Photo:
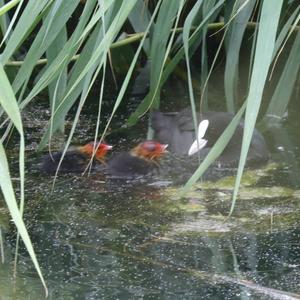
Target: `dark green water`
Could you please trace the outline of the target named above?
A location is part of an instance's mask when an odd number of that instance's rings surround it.
[[[25,219],[35,250],[49,289],[49,299],[296,299],[300,293],[300,209],[299,200],[300,181],[299,164],[300,160],[299,119],[296,113],[300,109],[295,106],[291,110],[290,116],[277,127],[265,132],[272,154],[272,160],[281,163],[264,174],[255,173],[258,180],[250,187],[246,186],[232,218],[225,219],[230,207],[230,192],[216,183],[213,188],[196,189],[183,199],[176,199],[180,186],[175,185],[174,170],[171,177],[162,175],[142,181],[124,182],[110,180],[96,174],[82,177],[77,175],[59,176],[51,193],[53,178],[30,171],[39,158],[29,150],[29,170],[27,176],[27,197]],[[0,299],[42,299],[44,295],[39,279],[25,249],[21,246],[17,277],[13,280],[12,275],[13,259],[16,234],[11,223],[4,231],[4,246],[5,260],[0,269]],[[112,134],[107,140],[124,149],[129,148],[146,134],[146,122],[132,130]],[[84,114],[81,126],[75,138],[80,141],[93,137],[93,119]],[[38,135],[33,129],[28,148],[33,147]],[[187,100],[187,94],[178,92],[177,96]]]

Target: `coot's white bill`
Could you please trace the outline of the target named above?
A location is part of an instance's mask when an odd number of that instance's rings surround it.
[[[205,134],[209,124],[209,122],[208,120],[204,120],[200,122],[198,129],[198,139],[193,142],[189,149],[188,154],[188,155],[192,155],[196,153],[203,148],[204,148],[207,142],[207,140],[203,138]]]

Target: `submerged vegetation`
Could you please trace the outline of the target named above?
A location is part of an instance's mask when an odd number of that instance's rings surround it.
[[[0,59],[0,101],[1,105],[0,182],[3,195],[13,220],[45,287],[44,281],[22,218],[25,201],[25,131],[22,120],[22,114],[27,105],[34,105],[38,95],[48,90],[50,116],[37,150],[52,146],[52,140],[58,132],[64,132],[66,116],[70,109],[76,107],[73,122],[65,143],[65,153],[71,142],[80,114],[93,87],[97,80],[99,89],[94,100],[98,107],[94,136],[96,140],[105,138],[112,119],[122,102],[135,70],[140,66],[140,61],[148,61],[149,75],[149,90],[124,125],[132,126],[149,111],[160,108],[160,90],[172,73],[181,74],[187,81],[191,107],[195,113],[196,107],[206,111],[211,106],[206,92],[211,73],[218,61],[221,52],[225,53],[226,61],[224,86],[227,110],[237,114],[196,172],[186,184],[183,191],[189,190],[226,145],[243,115],[245,115],[245,126],[241,156],[233,193],[232,212],[237,195],[254,127],[259,114],[265,122],[280,120],[284,115],[296,83],[300,65],[300,32],[298,24],[300,19],[300,3],[296,0],[215,0],[179,1],[167,0],[145,1],[139,0],[119,1],[89,0],[83,1],[37,0],[0,0],[0,34],[1,38]],[[107,78],[112,76],[122,77],[118,95],[111,105],[110,118],[102,120],[103,95]],[[10,146],[11,132],[13,128],[19,137],[19,178],[17,189],[11,178],[7,152]],[[245,40],[251,45],[250,63],[246,95],[241,95],[239,87],[239,63],[242,45]],[[283,54],[285,54],[281,75],[275,79],[274,93],[267,99],[268,103],[260,110],[264,89]],[[200,83],[194,82],[192,73],[196,69],[201,75]],[[218,43],[217,48],[212,51],[208,41],[214,38]],[[201,58],[198,66],[191,62],[196,55]],[[194,88],[201,90],[201,98],[195,97]],[[125,75],[116,73],[123,70],[121,62],[126,66]],[[14,188],[20,191],[17,197]],[[129,54],[124,59],[124,52]]]

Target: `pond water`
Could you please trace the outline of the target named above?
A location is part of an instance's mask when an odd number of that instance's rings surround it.
[[[288,117],[277,126],[264,131],[272,153],[271,163],[259,170],[249,171],[241,188],[241,194],[232,217],[226,217],[229,212],[232,178],[227,178],[213,183],[201,182],[183,198],[177,198],[180,188],[174,175],[165,177],[161,175],[141,181],[116,181],[95,173],[88,176],[70,175],[58,176],[53,190],[53,177],[39,174],[34,167],[41,158],[31,151],[38,139],[41,119],[32,126],[28,144],[28,158],[29,164],[26,182],[27,196],[25,219],[36,253],[49,289],[49,299],[299,299],[300,291],[300,178],[299,174],[300,152],[298,105],[294,100]],[[0,299],[41,299],[45,296],[39,280],[25,249],[21,245],[17,275],[13,278],[13,262],[16,233],[4,215],[1,219],[4,242],[4,261],[0,269]],[[147,125],[144,119],[140,126],[112,134],[106,139],[120,149],[127,149],[145,136]],[[81,142],[93,137],[93,124],[95,117],[84,113],[74,140]],[[165,98],[172,98],[173,103],[189,103],[186,87],[176,89],[165,90]],[[120,112],[113,125],[116,129],[125,117]],[[27,111],[27,119],[36,114],[36,107]],[[169,99],[166,104],[166,110],[171,106]]]

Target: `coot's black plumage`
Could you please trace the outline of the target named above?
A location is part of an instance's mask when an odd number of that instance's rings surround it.
[[[187,155],[190,147],[195,139],[195,132],[191,109],[187,108],[177,113],[164,113],[157,111],[152,113],[151,118],[152,127],[155,132],[155,137],[159,142],[168,143],[168,151],[182,155]],[[209,125],[204,137],[207,141],[204,153],[211,148],[232,120],[234,116],[233,114],[226,112],[214,112],[213,111],[203,113],[196,115],[199,123],[203,120],[209,120]],[[244,122],[241,121],[236,130],[233,136],[221,155],[218,160],[219,163],[224,166],[236,167],[239,159],[243,134]],[[259,131],[255,128],[249,150],[247,161],[247,165],[254,165],[267,161],[269,157],[269,154],[265,140]]]

